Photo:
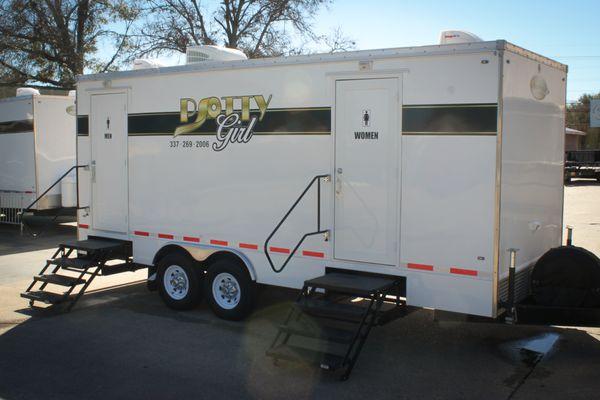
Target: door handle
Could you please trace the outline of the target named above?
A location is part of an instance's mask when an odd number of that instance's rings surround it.
[[[91,179],[92,183],[95,183],[96,179],[96,161],[94,160],[90,162],[91,166]]]
[[[335,194],[340,195],[342,190],[341,176],[343,172],[343,169],[341,168],[337,168],[336,171]]]

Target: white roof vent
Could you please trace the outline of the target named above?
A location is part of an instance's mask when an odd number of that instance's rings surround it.
[[[205,45],[201,46],[191,46],[186,49],[186,63],[191,64],[208,61],[224,61],[247,60],[247,56],[242,51],[235,49],[209,45]]]
[[[464,31],[452,30],[442,31],[440,37],[440,44],[444,45],[445,44],[461,44],[466,43],[479,42],[483,41],[481,38],[469,32]]]
[[[21,87],[23,88],[17,88],[16,91],[16,96],[25,96],[32,95],[30,96],[36,95],[40,95],[40,93],[38,89],[26,87]]]
[[[158,61],[157,60],[147,59],[135,59],[133,62],[133,70],[149,69],[153,68],[157,68],[164,67],[164,65]]]

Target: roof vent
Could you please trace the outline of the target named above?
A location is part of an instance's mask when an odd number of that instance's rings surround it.
[[[40,93],[38,89],[26,87],[21,87],[23,88],[17,88],[16,91],[16,96],[27,96],[40,95]]]
[[[444,45],[447,44],[461,44],[466,43],[479,42],[483,41],[481,38],[469,32],[456,30],[449,30],[447,31],[442,31],[440,35],[440,44]]]
[[[247,56],[242,51],[235,49],[209,45],[205,45],[201,46],[191,46],[186,49],[186,64],[192,64],[209,61],[224,61],[247,60]]]
[[[156,60],[148,59],[135,59],[133,62],[133,70],[149,69],[153,68],[157,68],[164,67],[164,65]]]

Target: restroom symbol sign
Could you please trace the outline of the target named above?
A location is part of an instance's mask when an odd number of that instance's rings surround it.
[[[366,109],[362,111],[362,126],[365,127],[370,127],[371,125],[371,111],[370,109]]]

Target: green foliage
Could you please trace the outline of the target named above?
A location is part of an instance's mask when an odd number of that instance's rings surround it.
[[[14,83],[37,82],[66,87],[73,86],[77,75],[86,71],[99,72],[108,71],[129,60],[136,44],[131,41],[130,29],[140,14],[140,8],[137,1],[125,0],[0,0],[0,76],[5,82]],[[114,50],[103,57],[98,56],[99,46],[110,47]]]
[[[590,94],[584,94],[574,103],[567,106],[566,125],[571,128],[586,132],[588,132],[584,140],[584,149],[600,149],[600,128],[589,128],[590,116],[590,99],[600,99],[600,93],[592,95]]]

